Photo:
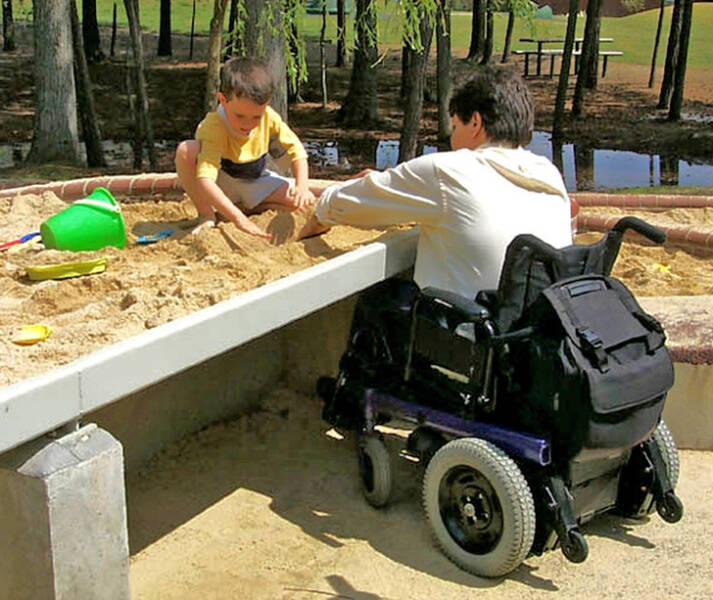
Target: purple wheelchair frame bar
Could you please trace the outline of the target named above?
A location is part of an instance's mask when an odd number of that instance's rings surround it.
[[[511,455],[544,466],[551,463],[551,449],[548,441],[531,435],[517,432],[490,424],[472,421],[417,404],[403,401],[389,394],[370,388],[365,391],[365,406],[366,428],[369,432],[373,431],[375,423],[375,414],[382,412],[396,414],[408,421],[446,433],[463,437],[474,436],[486,440]]]

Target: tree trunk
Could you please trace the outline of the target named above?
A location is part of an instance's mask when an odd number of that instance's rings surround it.
[[[339,120],[348,125],[374,125],[377,121],[377,116],[378,52],[375,36],[377,17],[377,5],[376,0],[356,0],[356,37],[353,63],[349,90],[340,109]]]
[[[674,79],[674,84],[668,117],[668,121],[679,121],[681,117],[681,109],[682,105],[686,70],[692,20],[693,0],[683,0],[683,5],[679,52]]]
[[[71,23],[69,0],[47,0],[33,3],[35,107],[33,139],[27,159],[29,163],[60,162],[79,163],[79,149],[77,125],[76,98],[74,80]]]
[[[113,7],[112,26],[112,30],[110,48],[110,56],[115,56],[115,48],[117,33],[117,5],[114,1]]]
[[[90,64],[104,60],[104,55],[101,49],[100,41],[100,37],[97,19],[96,4],[96,0],[82,0],[82,33],[84,41],[84,51],[87,60]]]
[[[467,59],[476,60],[481,54],[483,49],[485,36],[485,20],[486,0],[473,0],[472,15],[471,41]]]
[[[124,0],[132,45],[136,96],[136,111],[137,121],[136,125],[141,133],[141,140],[146,144],[151,170],[157,170],[157,163],[152,124],[149,111],[149,102],[144,72],[144,62],[138,6],[138,0]]]
[[[320,34],[320,78],[322,97],[322,108],[326,109],[328,102],[328,96],[326,72],[325,50],[326,38],[327,12],[327,0],[322,0],[322,22]]]
[[[271,105],[283,118],[287,119],[287,89],[286,64],[284,50],[285,41],[283,32],[284,22],[283,15],[284,9],[281,0],[254,0],[246,3],[247,21],[245,28],[245,47],[247,55],[261,58],[267,62],[276,84]]]
[[[345,0],[337,0],[337,34],[336,57],[336,67],[343,67],[346,62],[346,35]]]
[[[230,7],[228,23],[229,41],[226,53],[226,57],[230,57],[239,55],[238,50],[238,0],[230,0]]]
[[[601,4],[599,0],[590,0],[587,7],[587,15],[582,50],[580,58],[572,107],[572,114],[575,118],[581,116],[583,111],[585,88],[596,87],[599,55],[599,41],[600,21],[599,16]],[[590,85],[593,81],[594,85]]]
[[[3,33],[3,51],[13,51],[16,47],[14,32],[14,22],[12,6],[12,0],[2,0]]]
[[[433,29],[432,20],[422,12],[420,16],[420,36],[422,47],[421,51],[412,49],[411,54],[409,81],[410,79],[409,91],[406,101],[400,139],[399,154],[399,163],[408,160],[416,156],[419,129],[422,112],[425,80],[426,76],[426,66],[429,53]]]
[[[106,164],[103,153],[101,137],[94,102],[90,76],[85,53],[85,48],[82,37],[82,30],[80,26],[75,0],[70,0],[71,19],[74,61],[74,69],[78,106],[79,118],[86,150],[87,162],[88,167],[104,167]]]
[[[221,50],[222,44],[222,34],[225,12],[228,0],[214,0],[213,15],[210,23],[209,44],[207,62],[204,104],[203,108],[205,113],[216,109],[217,95],[220,85]]]
[[[160,0],[160,15],[159,36],[157,54],[159,56],[172,56],[172,43],[171,20],[171,0]]]
[[[195,29],[196,2],[196,0],[193,0],[192,5],[192,10],[190,32],[189,41],[189,60],[192,60],[193,56]]]
[[[438,116],[438,140],[445,141],[449,139],[451,130],[450,125],[449,103],[452,85],[451,72],[451,33],[450,0],[439,0],[439,13],[437,17],[437,62],[436,69]]]
[[[494,28],[493,17],[493,12],[491,4],[491,0],[484,0],[486,8],[485,15],[485,34],[483,48],[483,53],[481,61],[483,65],[488,64],[492,58],[494,43],[493,45],[493,32]]]
[[[502,57],[501,62],[504,63],[508,61],[509,56],[511,48],[512,35],[514,27],[515,15],[514,11],[511,6],[508,12],[508,18],[506,30],[506,34],[504,44],[504,48]]]
[[[668,107],[670,102],[673,80],[678,60],[679,50],[679,43],[681,28],[681,17],[683,0],[674,0],[674,5],[672,13],[664,71],[657,108],[664,109]]]
[[[656,66],[656,62],[663,19],[664,16],[665,0],[661,0],[654,45],[652,55],[652,59],[648,87],[652,88],[653,86]]]
[[[401,67],[401,75],[400,98],[403,99],[407,97],[409,93],[412,58],[413,51],[412,50],[406,41],[402,44]]]
[[[288,22],[284,28],[289,28],[290,34],[288,42],[291,62],[295,71],[287,76],[288,103],[295,103],[301,101],[301,82],[305,79],[300,59],[299,35],[296,16],[298,8],[296,0],[285,0],[290,7],[284,14]],[[320,61],[324,50],[320,34]],[[326,12],[326,0],[322,0],[322,12]],[[320,66],[320,80],[322,77],[322,71]],[[326,70],[325,72],[325,83],[326,81]],[[323,16],[323,26],[325,21]]]
[[[555,103],[553,118],[553,146],[555,141],[561,141],[566,97],[568,85],[572,54],[574,43],[577,16],[578,0],[569,0],[569,11],[560,73]]]

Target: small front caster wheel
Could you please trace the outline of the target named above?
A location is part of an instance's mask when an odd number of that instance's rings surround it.
[[[561,546],[563,554],[570,562],[577,563],[581,563],[585,561],[588,555],[588,545],[583,535],[579,531],[573,530],[568,533],[566,539],[561,541]]]
[[[658,513],[662,519],[669,523],[676,523],[682,518],[683,512],[683,506],[681,500],[676,496],[674,492],[668,491],[656,504],[656,508]]]

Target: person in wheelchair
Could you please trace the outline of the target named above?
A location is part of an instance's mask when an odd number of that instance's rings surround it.
[[[336,224],[371,227],[413,222],[421,226],[413,279],[420,288],[434,287],[474,298],[478,290],[496,288],[507,246],[517,234],[530,233],[557,248],[571,244],[570,202],[560,173],[550,161],[522,148],[531,141],[534,124],[534,107],[532,94],[521,76],[512,70],[494,66],[482,66],[474,70],[472,78],[454,92],[449,106],[452,122],[451,151],[427,154],[381,172],[373,171],[362,177],[331,186],[321,194],[312,217],[298,235],[302,238],[321,233]]]

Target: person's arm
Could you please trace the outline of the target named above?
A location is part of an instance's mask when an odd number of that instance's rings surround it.
[[[313,218],[308,221],[297,236],[301,238],[320,233],[336,223],[361,227],[377,227],[409,222],[430,223],[440,219],[444,212],[444,205],[433,155],[418,158],[382,172],[374,171],[358,179],[350,180],[327,188],[318,199]]]

